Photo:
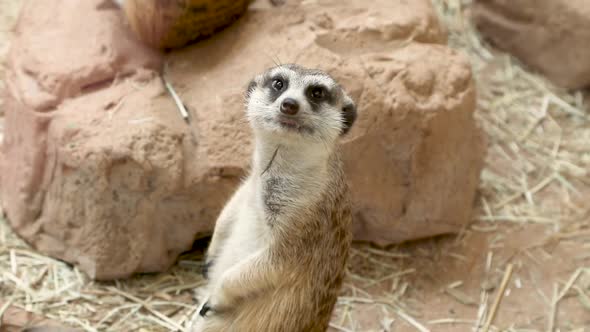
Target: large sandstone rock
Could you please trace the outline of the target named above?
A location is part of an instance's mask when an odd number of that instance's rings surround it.
[[[253,74],[278,62],[297,62],[307,66],[323,68],[340,80],[358,103],[359,120],[344,142],[344,155],[355,206],[355,235],[357,240],[371,241],[383,245],[457,231],[469,221],[484,154],[483,138],[472,117],[475,106],[475,93],[469,64],[463,57],[441,44],[446,41],[428,1],[381,1],[364,9],[359,1],[317,1],[301,10],[251,11],[243,21],[214,38],[172,55],[169,60],[171,76],[181,86],[189,106],[200,114],[231,113],[239,121],[242,117],[242,99],[243,87]],[[246,168],[251,147],[249,139],[235,143],[245,154],[241,154],[239,164]],[[245,125],[236,130],[247,130]]]
[[[180,117],[157,77],[132,77],[118,84],[64,102],[48,116],[31,110],[9,98],[5,149],[8,159],[3,167],[3,197],[9,219],[13,228],[40,251],[79,265],[90,276],[100,279],[121,278],[138,271],[149,272],[166,270],[179,254],[190,247],[196,235],[205,235],[210,231],[218,210],[237,183],[239,174],[231,172],[230,160],[226,160],[227,172],[215,165],[215,153],[208,153],[200,142],[205,141],[206,129],[188,127]],[[223,118],[210,117],[210,123],[225,122]]]
[[[513,54],[524,62],[545,75],[557,84],[567,88],[575,88],[586,87],[590,85],[590,47],[587,43],[590,39],[590,2],[586,0],[476,0],[473,4],[473,18],[480,31],[497,46]]]
[[[41,251],[76,264],[99,280],[123,277],[136,272],[161,271],[173,263],[179,253],[190,248],[194,238],[212,232],[216,215],[247,170],[252,149],[250,131],[244,117],[243,92],[252,76],[277,62],[294,62],[325,69],[338,78],[357,101],[361,113],[357,123],[343,143],[344,157],[354,197],[356,238],[385,245],[459,230],[468,222],[484,153],[482,137],[474,122],[475,94],[468,62],[443,44],[446,40],[429,1],[375,1],[371,5],[351,0],[292,1],[277,9],[256,4],[237,23],[210,39],[168,56],[169,77],[192,113],[190,126],[183,122],[153,69],[158,68],[158,56],[131,41],[118,20],[91,18],[98,15],[120,16],[104,1],[60,0],[64,8],[95,22],[95,27],[71,47],[33,47],[23,41],[46,30],[42,24],[23,24],[27,17],[57,17],[56,10],[31,0],[18,27],[15,45],[10,55],[6,137],[3,149],[6,158],[1,164],[2,204],[15,231]],[[71,49],[105,45],[115,61],[99,61],[90,56],[72,71],[70,66],[52,67],[51,62],[70,61]],[[74,33],[74,24],[57,24],[48,20],[55,28],[52,45],[65,43],[62,39]],[[103,75],[90,75],[95,65]],[[99,31],[118,31],[105,37]],[[121,40],[132,45],[118,49]]]

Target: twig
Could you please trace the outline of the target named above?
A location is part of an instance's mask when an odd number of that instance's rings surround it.
[[[2,322],[4,314],[12,304],[12,299],[8,301],[1,307],[0,308],[0,327],[2,326]]]
[[[577,291],[578,295],[578,298],[582,305],[588,310],[590,310],[590,297],[587,297],[589,296],[585,294],[584,290],[577,286],[572,287]]]
[[[11,268],[12,274],[17,275],[17,264],[16,257],[14,249],[13,249],[11,250],[10,251],[10,258]]]
[[[329,323],[329,326],[339,331],[348,332],[353,332],[352,330],[345,328],[341,326],[337,325],[333,323]]]
[[[557,308],[559,303],[566,294],[572,287],[584,270],[580,268],[575,271],[570,278],[560,293],[559,288],[557,284],[554,285],[553,299],[551,303],[550,315],[549,318],[547,332],[553,332],[554,329],[556,316],[557,312]]]
[[[554,330],[558,301],[558,285],[554,283],[553,296],[553,297],[550,310],[548,323],[547,332],[553,332]]]
[[[561,299],[562,299],[577,280],[580,276],[582,274],[583,270],[582,268],[578,268],[570,278],[566,284],[564,288],[559,294],[557,298],[558,303]]]
[[[134,302],[142,305],[145,309],[156,317],[157,317],[168,325],[169,325],[177,329],[177,330],[184,331],[184,328],[177,323],[176,322],[160,312],[152,308],[149,304],[134,296],[130,294],[124,292],[114,287],[108,287],[107,289],[124,297]]]
[[[481,293],[480,300],[480,304],[477,315],[477,320],[475,326],[475,331],[479,331],[482,326],[487,313],[488,307],[488,303],[489,293],[484,288]]]
[[[189,114],[184,104],[176,92],[173,87],[166,78],[164,73],[162,73],[161,78],[164,85],[166,89],[173,99],[176,105],[176,106],[184,120],[188,123],[189,121]]]
[[[386,257],[397,258],[407,258],[411,256],[409,254],[401,253],[394,253],[387,251],[382,250],[378,250],[368,247],[363,249],[367,251],[368,252],[373,253],[373,254],[382,256]]]
[[[484,326],[483,332],[487,332],[489,329],[495,318],[497,311],[504,296],[505,290],[511,277],[513,270],[513,265],[509,264],[506,269],[501,283],[500,288],[497,294],[489,315],[487,320]]]
[[[421,332],[430,332],[430,330],[421,324],[412,317],[400,310],[396,310],[396,313],[403,319],[408,323],[413,326],[418,330]]]

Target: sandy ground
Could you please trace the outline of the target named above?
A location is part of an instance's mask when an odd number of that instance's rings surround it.
[[[560,91],[528,71],[514,60],[483,45],[471,28],[461,7],[465,1],[434,0],[450,30],[450,45],[463,51],[472,61],[479,88],[479,109],[475,117],[489,135],[489,155],[482,177],[474,222],[459,235],[436,238],[381,250],[358,243],[351,254],[350,271],[335,313],[332,331],[484,331],[486,321],[491,320],[490,331],[590,331],[590,211],[587,203],[590,196],[590,118],[583,93]],[[17,295],[22,291],[14,280],[6,277],[10,269],[10,251],[34,257],[28,248],[12,234],[4,222],[0,222],[0,298],[7,297],[16,305],[89,330],[166,331],[193,312],[195,294],[190,290],[202,282],[197,271],[200,250],[184,258],[170,273],[136,277],[131,280],[109,283],[93,283],[65,264],[45,258],[43,276],[63,284],[71,277],[78,284],[50,301],[32,304],[28,295]],[[7,34],[16,14],[17,0],[0,0],[0,58],[7,50]],[[51,282],[40,282],[38,292],[49,291]],[[129,325],[133,314],[140,318],[138,325]],[[0,65],[0,88],[3,69]]]

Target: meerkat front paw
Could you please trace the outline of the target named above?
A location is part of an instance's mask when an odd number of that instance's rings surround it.
[[[215,313],[219,313],[227,310],[235,305],[236,299],[229,294],[226,288],[223,287],[221,283],[216,287],[214,288],[206,302],[206,310],[204,304],[203,309],[204,313],[210,312]]]
[[[221,291],[218,291],[213,293],[205,300],[201,306],[198,311],[198,315],[202,317],[206,317],[225,311],[231,304]]]

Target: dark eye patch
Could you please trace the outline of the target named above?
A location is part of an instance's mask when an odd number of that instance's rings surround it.
[[[270,76],[266,78],[264,82],[264,86],[268,88],[270,102],[274,102],[283,92],[287,90],[289,81],[284,77],[280,75]]]
[[[309,89],[309,93],[310,97],[318,101],[323,101],[325,98],[327,93],[325,88],[320,86],[315,86],[317,87],[312,87]]]
[[[283,80],[281,79],[274,79],[272,83],[272,88],[278,91],[279,91],[283,90],[284,84]]]
[[[335,101],[334,98],[333,93],[323,85],[311,85],[306,88],[305,94],[308,101],[313,111],[318,111],[322,103],[327,103],[333,105]]]

